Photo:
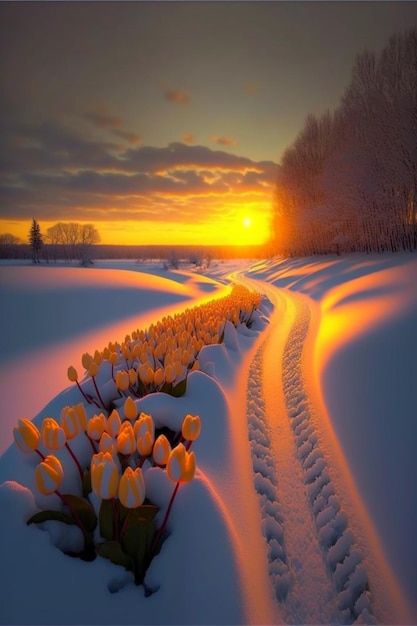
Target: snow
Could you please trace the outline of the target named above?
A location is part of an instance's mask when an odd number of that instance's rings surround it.
[[[413,254],[334,256],[257,262],[213,262],[204,274],[191,268],[167,271],[158,263],[100,262],[91,268],[5,264],[0,267],[0,394],[2,410],[0,449],[0,550],[4,575],[0,589],[0,624],[227,624],[306,623],[409,623],[417,621],[417,540],[417,501],[414,482],[417,471],[416,373],[417,333],[417,259]],[[46,415],[59,420],[61,408],[82,401],[78,390],[65,376],[70,364],[80,369],[81,356],[167,316],[229,293],[230,282],[241,282],[265,294],[252,326],[226,324],[224,343],[202,348],[199,357],[200,370],[189,374],[186,394],[178,399],[159,392],[135,401],[138,409],[152,415],[156,425],[179,430],[185,414],[200,415],[203,430],[193,447],[198,470],[193,481],[180,487],[168,526],[169,535],[148,570],[145,584],[155,592],[146,598],[143,587],[133,585],[132,574],[102,558],[87,563],[64,555],[60,549],[79,543],[81,531],[57,522],[26,526],[26,519],[40,508],[60,508],[57,496],[40,496],[34,483],[35,455],[23,455],[13,442],[12,430],[21,416],[31,419],[39,426]],[[173,487],[164,470],[144,467],[147,496],[160,507],[157,520],[162,521]],[[75,465],[66,450],[58,452],[64,468],[65,492],[77,493]],[[80,435],[69,443],[85,465],[91,452],[87,438]],[[88,418],[96,409],[88,406]]]

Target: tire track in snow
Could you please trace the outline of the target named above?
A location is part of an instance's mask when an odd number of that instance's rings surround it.
[[[373,614],[371,594],[362,555],[348,526],[348,520],[342,509],[328,470],[328,466],[320,447],[315,429],[310,418],[307,395],[303,383],[301,358],[304,342],[309,328],[310,312],[305,303],[297,306],[295,320],[288,336],[283,355],[283,388],[286,407],[303,473],[305,486],[320,545],[330,580],[332,581],[336,604],[343,624],[361,623],[372,624],[377,623]]]
[[[262,520],[262,532],[267,544],[268,573],[276,599],[281,602],[286,599],[290,585],[290,576],[284,538],[283,520],[280,503],[278,497],[276,472],[271,447],[269,428],[265,413],[265,402],[263,388],[263,355],[265,344],[265,340],[258,349],[250,366],[247,393],[247,409],[248,431],[254,476],[254,485],[258,496]]]

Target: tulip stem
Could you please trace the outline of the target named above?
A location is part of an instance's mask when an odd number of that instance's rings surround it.
[[[55,492],[62,501],[67,507],[68,508],[77,524],[83,533],[83,534],[86,540],[87,538],[87,532],[79,517],[75,511],[73,509],[67,500],[64,495],[62,495],[57,489]]]
[[[67,441],[65,444],[65,446],[73,459],[77,467],[80,474],[81,480],[83,480],[83,471],[79,462],[77,458],[70,447]]]
[[[119,538],[119,513],[116,501],[113,497],[112,501],[113,515],[113,531],[115,539],[118,540],[121,538],[121,533]]]
[[[126,515],[126,517],[122,526],[120,533],[120,541],[122,540],[123,536],[127,529],[129,520],[130,509],[129,509]]]
[[[45,460],[45,456],[37,449],[33,450],[39,455],[42,460]]]
[[[151,547],[151,560],[155,554],[165,529],[173,504],[176,495],[180,486],[180,482],[177,483],[171,497],[165,516],[161,525],[156,535]]]
[[[98,453],[94,442],[89,436],[85,430],[84,432],[85,434],[90,443],[94,454]]]
[[[90,404],[92,403],[88,396],[85,393],[82,389],[78,381],[76,381],[76,383],[82,395],[86,401]]]
[[[96,392],[100,402],[101,402],[102,406],[106,411],[107,409],[105,403],[104,403],[100,393],[94,376],[92,376],[92,378]]]

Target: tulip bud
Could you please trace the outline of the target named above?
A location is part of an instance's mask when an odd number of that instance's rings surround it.
[[[124,413],[126,418],[132,421],[136,419],[137,415],[137,410],[136,405],[132,398],[129,396],[126,400],[124,406]]]
[[[117,451],[124,455],[129,455],[136,451],[136,442],[134,433],[133,428],[130,422],[124,422],[122,428],[121,428],[117,437]]]
[[[13,434],[15,442],[20,450],[25,453],[30,453],[34,451],[38,448],[41,439],[41,435],[35,424],[29,420],[24,418],[18,420],[18,427],[13,428]]]
[[[106,428],[107,433],[109,433],[113,438],[116,437],[120,429],[121,424],[121,420],[118,412],[115,408],[111,413],[107,421]]]
[[[89,368],[88,369],[88,374],[92,377],[93,377],[97,376],[99,369],[99,367],[95,361],[92,361]]]
[[[69,366],[67,372],[68,379],[72,382],[76,382],[78,379],[78,375],[77,371],[73,366]]]
[[[145,432],[149,432],[153,441],[154,437],[155,427],[153,420],[151,416],[142,412],[141,412],[137,420],[134,425],[134,431],[135,437],[143,436]]]
[[[193,416],[189,414],[184,418],[182,425],[182,435],[184,439],[189,441],[193,441],[199,437],[201,430],[201,422],[199,416]]]
[[[102,351],[103,360],[104,359],[109,360],[110,355],[110,351],[108,347],[106,346]]]
[[[82,364],[84,368],[84,369],[88,370],[93,360],[93,357],[88,353],[84,353],[82,356]]]
[[[53,450],[57,450],[62,448],[65,446],[67,438],[65,432],[53,418],[48,417],[43,420],[41,429],[43,442],[46,448]]]
[[[195,459],[194,452],[187,452],[183,444],[179,443],[170,453],[167,464],[166,469],[168,477],[174,482],[188,482],[193,479],[195,472]]]
[[[176,373],[175,368],[172,364],[168,364],[165,369],[165,379],[168,384],[173,383],[176,377]]]
[[[106,427],[106,419],[105,414],[101,413],[98,415],[94,415],[89,421],[87,425],[87,433],[90,438],[96,441],[99,441]]]
[[[129,377],[128,373],[124,370],[122,370],[117,372],[115,381],[116,383],[117,388],[123,391],[127,390],[129,386]]]
[[[143,435],[139,435],[137,438],[137,450],[141,456],[149,456],[152,451],[153,442],[153,438],[150,432],[146,431]]]
[[[156,464],[162,466],[166,465],[171,451],[171,446],[166,436],[162,434],[156,440],[153,449],[153,457]]]
[[[98,366],[102,363],[103,357],[103,355],[97,350],[95,350],[94,355],[94,361]]]
[[[119,479],[118,471],[110,452],[100,452],[92,456],[91,465],[91,483],[92,489],[99,498],[108,500],[115,497],[118,493]]]
[[[131,369],[128,370],[129,379],[129,383],[132,387],[133,386],[137,384],[137,374],[135,370],[131,368]]]
[[[62,482],[64,473],[61,463],[57,457],[53,455],[48,455],[35,469],[35,479],[37,487],[40,493],[44,495],[49,495],[56,491],[60,486]]]
[[[63,429],[68,440],[72,439],[82,431],[79,421],[78,417],[73,407],[65,406],[61,411],[61,425]]]
[[[116,365],[118,361],[118,354],[115,352],[111,352],[108,358],[108,359],[112,365]]]
[[[162,369],[161,368],[157,368],[155,371],[154,376],[154,381],[155,385],[159,386],[163,384],[164,382],[164,373]]]
[[[116,443],[116,439],[112,438],[107,432],[103,432],[99,442],[99,451],[102,452],[108,452],[112,454],[116,452],[117,452]]]
[[[121,504],[128,509],[139,507],[145,499],[145,484],[141,468],[136,468],[134,471],[131,467],[127,467],[120,480],[118,494]]]

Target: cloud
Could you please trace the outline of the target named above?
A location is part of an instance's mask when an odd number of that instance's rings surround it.
[[[244,89],[246,94],[250,96],[258,95],[259,91],[259,86],[254,82],[250,81],[245,84],[245,88]]]
[[[116,129],[120,128],[122,125],[122,120],[120,117],[110,114],[106,106],[104,105],[97,105],[95,109],[86,112],[81,116],[99,128]]]
[[[236,142],[230,137],[219,137],[215,135],[214,134],[211,138],[212,141],[219,144],[219,145],[228,146],[236,145]]]
[[[140,136],[136,133],[126,130],[123,126],[123,119],[110,113],[107,107],[103,104],[99,104],[94,108],[82,114],[81,117],[100,129],[109,130],[113,135],[117,136],[131,144],[136,145],[140,142]]]
[[[185,92],[177,90],[166,90],[164,96],[165,94],[165,99],[170,102],[182,105],[187,104],[191,101],[189,97]]]
[[[175,142],[163,147],[143,146],[92,139],[86,131],[57,120],[50,120],[42,122],[9,123],[3,130],[6,148],[3,152],[3,162],[0,166],[0,219],[31,219],[35,214],[38,220],[50,221],[69,220],[104,220],[150,219],[168,222],[186,220],[196,223],[195,210],[204,210],[206,220],[226,203],[230,206],[244,202],[271,203],[278,165],[270,161],[256,162],[248,158],[204,146]],[[123,133],[122,139],[130,139],[122,128],[112,128]]]
[[[195,141],[194,135],[190,133],[183,133],[182,138],[183,142],[187,144],[193,144]]]

